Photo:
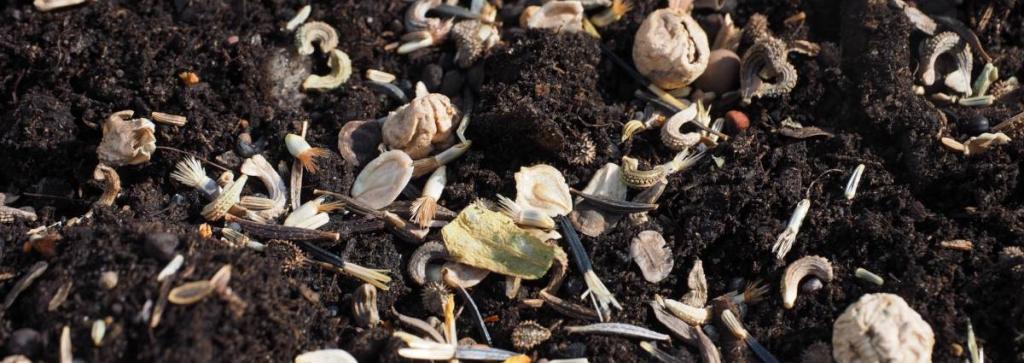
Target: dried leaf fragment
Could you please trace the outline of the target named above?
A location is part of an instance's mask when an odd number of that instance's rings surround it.
[[[501,213],[488,210],[478,202],[470,205],[460,212],[457,218],[442,229],[442,236],[452,260],[468,265],[484,269],[504,275],[521,277],[528,280],[538,279],[544,275],[551,265],[554,258],[555,248],[518,227],[512,219]]]
[[[664,238],[659,232],[651,230],[641,231],[633,240],[630,246],[630,255],[640,268],[642,273],[647,281],[653,283],[658,283],[670,274],[674,265],[671,251],[668,247]]]

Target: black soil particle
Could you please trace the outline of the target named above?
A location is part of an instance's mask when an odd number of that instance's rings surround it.
[[[293,266],[282,241],[267,241],[264,253],[199,236],[204,196],[168,177],[186,153],[237,170],[239,135],[246,133],[288,184],[292,162],[282,140],[308,122],[307,141],[331,152],[317,161],[321,171],[305,174],[301,193],[305,202],[318,189],[347,193],[361,168],[346,164],[336,151],[338,130],[348,121],[382,118],[402,104],[366,82],[365,71],[373,68],[397,75],[396,85],[410,98],[418,81],[449,96],[469,117],[470,152],[448,166],[448,185],[439,204],[456,211],[479,198],[515,195],[515,171],[542,162],[561,170],[570,186],[581,190],[599,167],[632,155],[646,168],[669,161],[673,155],[652,130],[620,143],[622,125],[645,107],[634,95],[639,85],[607,57],[602,47],[631,63],[633,35],[647,14],[666,5],[664,1],[634,1],[634,10],[601,31],[602,38],[514,28],[524,1],[506,2],[502,42],[469,70],[454,65],[451,43],[399,56],[388,46],[400,40],[407,1],[314,1],[311,19],[333,24],[354,68],[350,81],[334,91],[304,93],[295,88],[306,72],[327,73],[325,54],[294,58],[294,35],[282,29],[304,1],[94,1],[68,9],[40,13],[27,1],[0,2],[0,188],[1,192],[21,197],[11,205],[35,207],[39,220],[0,224],[0,295],[6,295],[30,266],[44,259],[50,267],[0,315],[0,355],[24,353],[34,361],[57,361],[60,330],[70,326],[74,356],[88,362],[139,361],[289,361],[303,351],[344,348],[363,361],[399,361],[391,334],[399,325],[391,310],[427,319],[418,287],[404,273],[415,247],[362,217],[335,213],[323,230],[345,231],[340,241],[319,245],[357,265],[390,270],[393,281],[377,298],[383,324],[370,330],[354,325],[351,294],[362,282],[315,266]],[[623,307],[611,319],[664,331],[646,304],[657,294],[677,298],[686,292],[686,275],[696,259],[703,260],[712,298],[757,280],[770,286],[763,299],[742,309],[745,328],[784,363],[798,361],[806,348],[831,343],[832,321],[863,294],[886,292],[901,295],[935,330],[935,362],[962,362],[952,346],[965,347],[968,321],[991,362],[1024,362],[1024,279],[1018,260],[998,258],[1005,248],[1024,245],[1024,141],[1019,137],[982,155],[964,157],[940,147],[938,135],[964,140],[998,123],[1022,110],[1020,91],[988,107],[937,106],[913,92],[919,32],[885,0],[787,1],[741,1],[731,16],[740,27],[756,12],[767,15],[774,33],[785,39],[807,39],[823,46],[818,56],[790,56],[800,76],[796,87],[788,96],[711,109],[715,118],[734,108],[749,115],[751,128],[732,135],[689,170],[672,176],[657,210],[642,218],[624,218],[600,237],[582,239],[595,270]],[[112,207],[92,207],[103,186],[92,179],[103,119],[123,109],[145,118],[155,111],[187,116],[186,126],[157,125],[157,150],[146,164],[118,168],[123,189]],[[1024,13],[1017,1],[921,2],[926,10],[959,19],[976,32],[1004,78],[1024,76]],[[529,308],[519,300],[535,297],[548,280],[525,281],[516,301],[505,297],[505,279],[494,275],[468,291],[480,309],[495,346],[511,350],[511,331],[527,319],[546,327],[587,324],[545,308]],[[156,277],[170,256],[181,254],[185,262],[168,286],[209,278],[226,263],[234,267],[229,287],[248,304],[240,316],[215,295],[189,306],[168,305],[154,328],[150,317],[162,291]],[[538,359],[587,357],[596,362],[650,361],[636,341],[619,337],[570,334],[556,327],[551,339],[524,353]],[[815,292],[801,293],[792,309],[781,306],[778,284],[787,263],[810,254],[831,260],[837,277]],[[676,261],[672,275],[655,285],[646,281],[628,254],[629,240],[644,229],[663,233]],[[809,198],[812,205],[786,261],[777,261],[769,250],[799,201]],[[791,139],[777,132],[785,119],[828,130],[834,138]],[[579,304],[587,286],[572,262],[559,297]],[[842,192],[851,171],[860,163],[867,166],[855,200],[847,201]],[[29,241],[29,230],[45,225],[61,237],[52,248]],[[459,336],[484,341],[467,309],[457,320]],[[883,286],[870,285],[852,276],[861,267],[883,276]],[[108,321],[102,346],[94,346],[89,331],[96,320]],[[661,346],[684,359],[698,357],[696,349],[677,343]],[[942,248],[942,241],[970,239],[971,251]],[[117,272],[118,284],[108,291],[99,284],[103,272]],[[178,74],[194,71],[200,82],[187,86]],[[253,177],[244,194],[267,192]],[[71,289],[62,303],[53,297],[66,285]],[[226,170],[204,163],[211,178]],[[783,22],[802,10],[807,21]],[[427,240],[442,240],[435,228]]]

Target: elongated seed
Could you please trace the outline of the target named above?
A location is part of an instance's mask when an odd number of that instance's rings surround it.
[[[597,323],[584,326],[571,326],[564,328],[570,333],[593,334],[604,334],[646,339],[664,341],[671,340],[668,335],[652,331],[646,328],[628,324],[620,323]]]
[[[859,164],[854,170],[846,186],[845,190],[844,195],[847,200],[852,200],[855,196],[858,187],[865,168],[865,164]]]
[[[14,302],[20,294],[46,271],[48,267],[48,263],[44,261],[38,261],[29,270],[14,286],[7,294],[4,300],[1,312],[9,308]]]
[[[631,201],[615,200],[602,196],[585,193],[571,188],[570,192],[592,203],[599,208],[608,212],[621,213],[636,213],[656,210],[659,206],[656,204],[635,202]]]
[[[874,284],[880,286],[884,285],[884,279],[880,276],[874,273],[863,268],[857,268],[855,271],[855,276],[860,279]]]

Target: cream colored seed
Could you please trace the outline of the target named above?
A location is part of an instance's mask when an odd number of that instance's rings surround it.
[[[940,245],[944,248],[963,251],[971,251],[973,248],[973,244],[971,241],[963,239],[952,240],[942,241]]]
[[[184,126],[187,122],[187,118],[184,116],[170,114],[159,112],[152,112],[151,116],[154,122],[161,123],[176,126]]]
[[[34,5],[37,10],[44,12],[72,6],[84,3],[86,0],[35,0]]]
[[[381,71],[374,69],[368,69],[365,74],[367,79],[373,81],[386,83],[390,83],[395,81],[397,77],[393,74],[387,72]]]
[[[874,284],[880,286],[884,285],[884,279],[880,276],[874,273],[863,268],[857,268],[855,271],[855,276],[860,279]]]

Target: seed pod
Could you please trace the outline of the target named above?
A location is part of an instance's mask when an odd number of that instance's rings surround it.
[[[382,134],[384,143],[391,148],[406,152],[412,159],[420,159],[427,156],[434,150],[435,146],[446,147],[454,143],[454,132],[460,121],[455,117],[458,112],[447,96],[440,94],[430,94],[422,97],[418,97],[405,106],[388,116],[382,127]]]
[[[832,345],[834,357],[837,363],[870,362],[931,362],[934,337],[931,327],[900,297],[894,294],[878,293],[865,295],[848,307],[836,320],[833,326]]]
[[[796,301],[800,281],[808,275],[812,275],[825,282],[830,282],[833,278],[833,270],[830,262],[825,258],[818,256],[806,256],[788,265],[784,273],[781,282],[781,290],[784,305],[786,309],[792,309]]]
[[[632,55],[638,71],[659,87],[665,89],[676,89],[685,87],[698,78],[705,70],[708,65],[710,51],[707,36],[698,23],[688,14],[679,9],[661,9],[653,12],[647,17],[636,32]]]
[[[530,320],[522,322],[514,328],[511,338],[514,346],[519,350],[522,351],[528,350],[550,339],[551,335],[551,331],[535,322]]]
[[[102,127],[103,137],[96,151],[99,161],[103,164],[113,167],[128,165],[135,165],[147,162],[156,148],[155,126],[150,120],[143,118],[129,120],[135,112],[129,110],[114,113],[108,116]]]

